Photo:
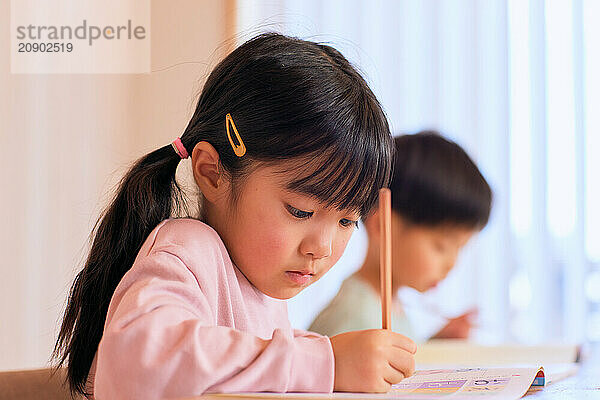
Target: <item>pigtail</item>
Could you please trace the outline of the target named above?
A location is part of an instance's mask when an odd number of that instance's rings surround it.
[[[92,232],[93,238],[89,255],[82,270],[77,276],[71,288],[68,303],[53,355],[58,359],[58,368],[68,360],[67,378],[72,392],[85,393],[86,383],[90,369],[102,335],[109,303],[119,282],[132,265],[139,250],[150,233],[161,221],[170,217],[172,211],[187,212],[182,191],[175,179],[175,174],[180,158],[171,145],[167,145],[148,154],[137,161],[124,177],[112,202],[105,210],[98,220]]]

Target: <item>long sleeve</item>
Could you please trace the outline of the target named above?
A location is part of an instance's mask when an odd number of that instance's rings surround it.
[[[95,399],[142,398],[146,399],[190,396],[210,392],[261,391],[287,392],[294,391],[331,392],[333,384],[333,355],[329,339],[320,335],[293,331],[284,324],[271,330],[272,337],[262,338],[256,333],[265,331],[258,328],[252,333],[252,321],[239,321],[247,330],[238,329],[233,307],[252,310],[254,303],[247,304],[236,284],[227,281],[233,275],[224,268],[199,273],[175,253],[158,247],[140,259],[120,283],[111,302],[102,339],[98,349],[94,388]],[[210,253],[202,265],[206,271],[208,265],[224,265]],[[229,321],[228,326],[223,326],[222,321]],[[258,301],[258,308],[266,306]]]

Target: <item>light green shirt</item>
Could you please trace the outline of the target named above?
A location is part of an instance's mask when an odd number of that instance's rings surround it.
[[[339,291],[330,303],[314,320],[309,330],[328,336],[333,336],[340,333],[357,330],[372,329],[380,329],[382,325],[382,313],[379,293],[371,287],[368,283],[353,274],[342,283]],[[392,330],[409,337],[414,340],[416,339],[408,320],[399,301],[395,298],[392,303],[391,318]]]

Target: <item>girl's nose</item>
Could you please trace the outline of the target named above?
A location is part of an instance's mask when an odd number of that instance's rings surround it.
[[[331,256],[332,252],[332,236],[324,232],[322,232],[317,235],[314,235],[303,240],[301,245],[300,250],[303,255],[309,256],[313,259],[318,259],[325,258]]]

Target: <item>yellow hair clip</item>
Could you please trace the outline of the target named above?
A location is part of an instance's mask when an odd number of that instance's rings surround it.
[[[245,145],[240,136],[233,120],[229,112],[226,116],[226,129],[229,141],[235,153],[238,157],[242,157],[246,153],[246,149]],[[230,124],[232,127],[234,132],[237,139],[239,143],[238,145],[234,144],[230,131]]]

